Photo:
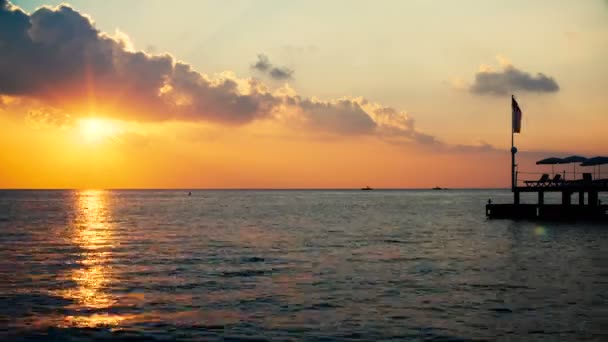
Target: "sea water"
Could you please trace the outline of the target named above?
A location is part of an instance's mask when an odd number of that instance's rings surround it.
[[[485,219],[484,205],[490,197],[495,203],[509,201],[512,195],[505,190],[385,191],[306,190],[296,191],[191,191],[115,191],[0,191],[0,340],[81,340],[115,338],[155,340],[473,340],[608,340],[608,226],[598,223],[560,223]]]

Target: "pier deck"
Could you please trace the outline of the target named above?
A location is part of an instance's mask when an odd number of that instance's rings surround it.
[[[582,205],[544,204],[545,205],[533,204],[486,204],[486,216],[495,219],[536,219],[559,220],[575,220],[579,219],[601,221],[608,220],[608,205],[600,205],[596,206]]]
[[[567,182],[560,184],[524,186],[519,186],[512,189],[514,196],[514,200],[512,204],[496,204],[488,203],[486,206],[486,216],[489,218],[504,219],[536,219],[559,220],[574,220],[581,219],[583,220],[608,221],[608,205],[602,204],[599,198],[599,192],[608,192],[608,181],[600,181],[602,182],[586,183]],[[544,194],[550,192],[560,192],[562,195],[562,204],[545,204],[544,198]],[[538,202],[535,204],[524,204],[520,203],[520,193],[530,193],[532,192],[538,193]],[[578,195],[578,203],[572,203],[572,195]]]
[[[564,191],[573,193],[578,192],[608,192],[608,179],[604,182],[600,182],[588,184],[580,183],[572,183],[566,182],[562,184],[555,185],[533,186],[518,186],[513,189],[516,192],[564,192]]]

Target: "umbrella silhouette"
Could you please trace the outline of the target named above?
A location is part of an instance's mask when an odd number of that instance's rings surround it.
[[[565,164],[573,163],[574,164],[573,169],[574,178],[576,178],[576,164],[586,162],[588,159],[586,157],[578,156],[574,155],[576,156],[570,156],[562,159],[562,160],[564,163]]]
[[[597,157],[590,158],[581,164],[581,166],[598,166],[598,171],[600,178],[601,176],[601,165],[606,164],[608,164],[608,157],[601,156],[597,156]]]
[[[554,174],[554,165],[557,164],[565,164],[564,160],[560,158],[554,157],[549,157],[551,158],[547,158],[537,161],[536,164],[539,165],[551,165],[552,169],[552,174]]]

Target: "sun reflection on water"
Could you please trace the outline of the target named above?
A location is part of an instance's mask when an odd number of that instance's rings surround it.
[[[75,304],[71,308],[79,313],[75,315],[65,316],[65,324],[70,326],[89,327],[104,325],[116,325],[126,317],[114,314],[110,315],[98,312],[111,307],[116,303],[116,299],[107,291],[113,282],[111,268],[108,263],[112,256],[112,249],[114,245],[113,227],[111,221],[110,212],[107,205],[108,193],[102,190],[87,190],[76,193],[76,208],[78,212],[72,231],[71,239],[74,244],[81,248],[79,267],[71,271],[69,277],[76,283],[76,287],[65,291],[62,295],[68,299],[73,300]]]

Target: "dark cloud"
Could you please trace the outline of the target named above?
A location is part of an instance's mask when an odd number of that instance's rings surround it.
[[[183,120],[190,121],[206,120],[229,124],[241,124],[262,118],[271,118],[278,109],[297,110],[312,127],[338,134],[373,134],[374,120],[357,103],[349,100],[323,102],[304,99],[294,95],[279,95],[270,93],[258,80],[238,80],[230,75],[212,79],[192,69],[190,65],[176,61],[171,55],[153,55],[131,50],[129,42],[112,37],[97,30],[90,19],[64,4],[56,8],[41,7],[30,15],[4,1],[0,13],[0,43],[6,47],[0,57],[0,94],[34,99],[62,112],[77,112],[92,107],[106,115],[129,117],[142,121]],[[289,78],[293,72],[289,69],[272,67],[265,55],[260,55],[254,67],[271,73],[274,78]],[[37,114],[31,116],[38,118],[52,116]]]
[[[505,95],[519,91],[523,91],[541,93],[550,93],[559,91],[559,86],[553,78],[541,73],[534,75],[520,70],[511,65],[504,65],[502,71],[483,70],[478,72],[475,76],[474,82],[469,89],[473,93],[481,95]]]
[[[150,55],[143,52],[131,51],[127,42],[103,33],[95,28],[90,19],[64,4],[56,8],[41,7],[30,15],[4,1],[0,8],[0,43],[3,48],[0,57],[0,94],[34,98],[68,111],[81,111],[93,106],[106,115],[132,116],[141,120],[206,120],[227,123],[244,123],[257,118],[270,116],[277,99],[248,83],[239,88],[236,80],[226,77],[212,80],[191,69],[189,65],[178,62],[170,55]]]
[[[251,66],[252,69],[269,76],[275,80],[285,80],[292,79],[294,71],[286,67],[279,67],[273,66],[268,57],[264,54],[257,54],[257,61],[253,64]]]
[[[273,79],[278,80],[284,80],[291,79],[294,72],[294,71],[285,67],[275,67],[270,70],[269,74]]]
[[[97,114],[139,121],[209,121],[224,124],[244,124],[261,119],[278,120],[287,117],[312,131],[339,135],[368,135],[402,143],[412,143],[430,146],[442,146],[438,139],[417,130],[412,119],[406,113],[362,99],[346,98],[328,101],[300,97],[287,87],[271,92],[264,84],[254,79],[239,79],[228,73],[212,78],[196,71],[188,64],[177,61],[169,54],[153,55],[133,49],[126,35],[117,33],[115,37],[99,31],[88,17],[65,5],[54,8],[41,7],[29,15],[5,0],[0,0],[0,105],[4,107],[26,102],[38,104],[43,109],[30,111],[29,118],[36,122],[48,122],[59,125],[66,120],[92,114],[91,109]],[[287,79],[292,77],[293,71],[286,68],[273,66],[265,55],[259,55],[253,69],[264,72],[275,79]]]
[[[251,66],[251,68],[261,72],[267,72],[272,66],[267,56],[263,54],[258,54],[257,56],[258,60]]]

